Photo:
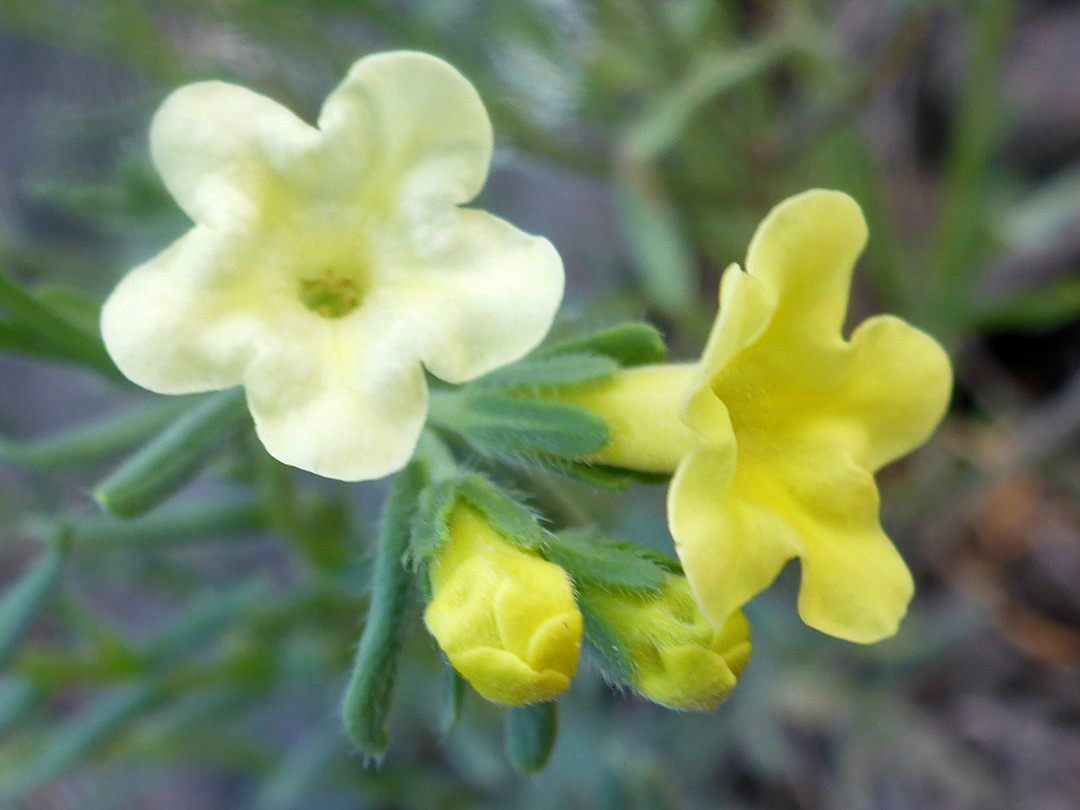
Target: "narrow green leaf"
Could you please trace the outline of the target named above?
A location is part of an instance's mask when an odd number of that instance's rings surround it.
[[[565,569],[576,582],[591,584],[602,588],[619,589],[642,592],[656,592],[664,585],[666,570],[647,554],[647,550],[628,543],[617,542],[600,536],[591,530],[575,529],[555,534],[549,541],[547,553],[551,560]]]
[[[70,356],[59,350],[52,344],[18,325],[5,321],[0,321],[0,351],[10,352],[23,355],[44,357],[60,360],[71,360]]]
[[[1067,277],[1055,281],[1033,290],[1012,293],[1006,298],[977,306],[972,314],[975,324],[981,331],[998,330],[1043,331],[1063,326],[1073,322],[1080,316],[1080,279]]]
[[[481,378],[472,384],[473,389],[514,391],[512,390],[554,388],[594,382],[611,377],[620,367],[612,357],[581,352],[571,354],[565,353],[555,356],[524,361],[501,368]]]
[[[57,354],[84,364],[113,379],[124,379],[107,353],[97,332],[87,331],[73,323],[46,302],[38,299],[24,289],[6,273],[0,270],[0,310],[6,311],[14,321],[55,350]]]
[[[602,329],[587,335],[568,339],[546,348],[542,348],[538,353],[538,357],[553,357],[566,355],[589,354],[607,356],[623,367],[664,362],[668,353],[662,335],[655,327],[643,322],[627,322]]]
[[[326,776],[334,764],[346,754],[346,741],[341,732],[340,726],[334,723],[332,727],[321,727],[290,748],[277,767],[261,784],[253,802],[254,810],[294,810],[298,808],[313,806],[320,790],[326,790]]]
[[[0,600],[0,669],[4,668],[20,647],[36,618],[55,592],[59,583],[67,546],[66,538],[53,543],[31,566],[16,583],[9,588]]]
[[[466,437],[483,448],[506,453],[538,453],[575,459],[583,458],[600,450],[608,440],[608,428],[603,419],[578,406],[560,402],[518,400],[506,397],[481,396],[468,399],[458,424],[454,426]]]
[[[442,683],[442,696],[439,729],[441,735],[446,736],[451,732],[459,720],[465,692],[465,681],[448,662],[444,668]]]
[[[459,484],[459,495],[481,513],[492,526],[509,541],[526,550],[536,550],[545,547],[549,535],[540,525],[536,514],[523,505],[505,490],[483,476],[475,473],[463,477]]]
[[[264,530],[266,523],[261,505],[250,495],[241,495],[167,505],[149,514],[135,518],[123,519],[105,515],[70,518],[74,526],[74,540],[82,549],[91,550],[129,549],[135,547],[146,549],[158,549],[193,543],[214,542],[224,536],[235,536]],[[32,534],[39,534],[52,530],[49,521],[32,521],[22,528]]]
[[[191,407],[190,401],[183,398],[169,398],[144,406],[133,408],[116,415],[45,438],[27,442],[16,442],[0,437],[0,459],[17,465],[39,469],[70,468],[98,463],[134,447],[159,431]]]
[[[203,597],[155,636],[147,652],[146,664],[152,669],[160,670],[182,661],[212,639],[220,637],[247,616],[257,606],[265,602],[270,590],[266,582],[255,580],[230,589],[222,593],[216,593]]]
[[[17,677],[5,678],[0,687],[0,740],[13,727],[34,710],[43,701],[43,694],[39,688],[26,679]]]
[[[670,479],[670,475],[661,473],[651,473],[624,469],[588,462],[575,461],[539,454],[531,454],[526,461],[538,464],[546,469],[584,482],[598,488],[620,491],[635,483],[643,483],[652,485],[665,483]]]
[[[239,429],[246,415],[246,405],[242,389],[231,389],[206,398],[108,476],[94,491],[94,499],[107,511],[122,517],[131,517],[151,509],[185,485],[220,448],[225,439]]]
[[[437,549],[446,538],[448,522],[460,496],[461,478],[451,478],[436,483],[426,488],[421,494],[412,530],[408,557],[415,562],[424,560]]]
[[[697,306],[699,282],[697,265],[693,246],[682,223],[679,210],[668,197],[657,171],[645,165],[627,167],[616,177],[615,200],[622,231],[630,247],[634,261],[633,266],[645,297],[651,306],[668,318],[684,320],[692,316]]]
[[[33,292],[34,297],[77,328],[88,334],[97,335],[100,327],[101,302],[79,289],[60,285],[46,285],[36,287]]]
[[[553,751],[557,739],[558,727],[558,710],[556,700],[527,706],[511,707],[507,710],[505,724],[505,741],[507,756],[514,768],[521,773],[531,775],[538,773],[545,768]]]
[[[603,619],[591,604],[586,594],[579,590],[577,594],[578,607],[582,614],[584,634],[588,647],[596,658],[602,674],[607,681],[618,686],[628,687],[633,683],[634,665],[620,638],[607,621]]]
[[[159,691],[156,685],[145,681],[112,689],[96,697],[74,717],[56,728],[51,735],[50,742],[29,767],[15,778],[14,782],[5,792],[6,797],[17,801],[37,790],[53,783],[59,778],[97,753],[111,742],[159,699]]]
[[[352,742],[365,753],[374,756],[384,752],[389,742],[386,725],[391,703],[398,659],[406,628],[406,615],[409,603],[411,577],[404,563],[420,494],[427,480],[421,465],[414,460],[395,478],[384,508],[383,524],[379,539],[368,614],[345,695],[342,711],[345,728]]]

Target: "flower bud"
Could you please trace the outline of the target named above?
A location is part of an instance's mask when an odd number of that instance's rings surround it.
[[[689,710],[707,710],[715,708],[725,699],[751,655],[750,627],[741,611],[733,614],[719,631],[709,626],[696,605],[684,576],[670,575],[660,593],[630,593],[590,588],[583,594],[592,610],[611,627],[621,642],[630,660],[633,686],[643,697],[669,708]]]
[[[432,557],[429,570],[432,598],[424,616],[426,625],[457,671],[486,699],[502,704],[519,706],[550,700],[566,690],[576,669],[582,640],[582,616],[576,605],[570,580],[563,569],[513,545],[472,509],[458,505],[450,521],[448,538]]]

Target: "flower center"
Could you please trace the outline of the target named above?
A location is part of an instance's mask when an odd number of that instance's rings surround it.
[[[348,276],[339,275],[329,268],[320,275],[300,281],[300,300],[311,311],[327,319],[339,319],[351,313],[360,303],[361,289],[356,280]]]

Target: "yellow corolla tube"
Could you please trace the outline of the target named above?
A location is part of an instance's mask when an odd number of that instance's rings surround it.
[[[684,710],[710,710],[719,705],[736,684],[737,678],[749,660],[752,651],[749,624],[741,611],[732,614],[719,630],[710,626],[696,605],[685,576],[667,575],[664,587],[657,593],[637,593],[588,587],[583,594],[591,610],[610,627],[623,646],[630,665],[633,687],[644,697],[666,707]]]
[[[893,315],[881,315],[865,320],[846,340],[842,334],[854,265],[867,240],[867,226],[857,202],[841,192],[814,189],[786,200],[768,214],[751,241],[744,270],[733,264],[722,277],[719,314],[698,363],[634,368],[568,397],[608,420],[612,439],[596,460],[634,469],[674,473],[668,496],[668,521],[688,582],[704,615],[716,628],[773,581],[787,561],[797,556],[803,565],[798,608],[805,623],[831,635],[865,644],[894,635],[913,595],[913,582],[905,563],[881,527],[874,472],[926,441],[946,412],[953,378],[947,354],[933,338]]]
[[[425,624],[456,670],[486,699],[506,705],[518,706],[547,701],[566,691],[577,668],[583,632],[582,616],[576,604],[570,579],[562,568],[510,543],[475,510],[460,504],[450,520],[448,538],[428,562],[432,596],[424,616]]]

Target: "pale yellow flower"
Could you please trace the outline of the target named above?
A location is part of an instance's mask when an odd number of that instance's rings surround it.
[[[165,185],[196,225],[168,249],[127,275],[105,304],[101,324],[106,346],[122,372],[136,383],[160,393],[181,394],[244,385],[258,434],[270,453],[283,462],[345,481],[378,478],[401,468],[411,455],[428,410],[424,368],[449,383],[463,383],[522,356],[544,338],[562,296],[562,263],[552,245],[486,213],[458,206],[473,200],[486,180],[492,149],[492,126],[473,85],[443,61],[420,53],[394,52],[362,58],[327,99],[314,128],[270,99],[234,85],[211,81],[180,88],[165,101],[151,124],[151,152]]]
[[[511,544],[480,515],[467,506],[459,505],[450,519],[447,539],[429,561],[432,598],[424,614],[424,622],[457,671],[486,699],[508,705],[525,705],[553,699],[567,689],[577,667],[583,631],[582,616],[575,602],[570,579],[562,568]]]
[[[589,587],[583,588],[583,597],[598,617],[608,624],[624,647],[632,672],[632,684],[639,693],[653,702],[675,709],[704,711],[715,708],[726,698],[751,655],[750,627],[743,613],[738,611],[728,617],[721,630],[715,629],[708,624],[695,603],[685,577],[669,574],[659,593],[633,593]]]
[[[726,270],[721,284],[720,310],[699,363],[626,369],[614,379],[567,396],[609,420],[612,439],[596,459],[609,464],[653,471],[675,471],[668,494],[668,520],[684,570],[704,615],[716,627],[772,582],[789,559],[799,557],[803,566],[798,609],[805,622],[823,632],[865,644],[894,634],[914,591],[906,564],[880,526],[875,471],[925,442],[943,416],[951,391],[951,369],[945,352],[932,338],[896,317],[885,315],[866,319],[846,341],[842,335],[853,267],[867,240],[866,224],[857,203],[842,193],[815,189],[791,198],[775,207],[759,227],[749,247],[745,272],[735,265]]]

